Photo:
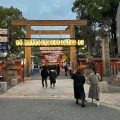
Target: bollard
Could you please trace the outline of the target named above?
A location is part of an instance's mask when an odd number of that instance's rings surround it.
[[[0,82],[0,92],[6,92],[7,90],[7,82]]]
[[[100,92],[104,93],[108,92],[108,83],[105,81],[101,81],[103,82],[99,82],[100,90]]]
[[[18,80],[16,79],[12,79],[11,82],[11,86],[14,86],[18,84]]]

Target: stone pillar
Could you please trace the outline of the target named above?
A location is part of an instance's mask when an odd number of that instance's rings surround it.
[[[118,53],[120,53],[120,34],[117,38],[118,46]]]
[[[113,80],[113,84],[120,86],[120,68],[119,70],[120,66],[120,2],[119,4],[116,17],[117,29],[117,41],[118,49],[118,53],[119,61],[117,63],[117,72],[118,72],[116,77],[114,81]]]
[[[25,47],[25,77],[30,77],[31,73],[31,47]],[[26,38],[31,38],[31,27],[28,23],[28,25],[26,25]]]
[[[76,61],[76,47],[74,46],[75,47],[70,47],[70,57],[71,65],[71,69],[72,71],[76,70],[77,66]],[[70,25],[70,37],[71,39],[75,38],[75,26],[74,25]]]
[[[116,17],[117,29],[117,39],[118,49],[118,53],[120,53],[120,2],[119,4]]]
[[[103,64],[103,68],[104,76],[107,76],[105,77],[110,76],[110,60],[109,47],[109,42],[107,38],[103,38],[105,39],[102,39],[102,56]]]

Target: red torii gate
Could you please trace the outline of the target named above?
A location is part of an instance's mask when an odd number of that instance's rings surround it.
[[[12,20],[12,25],[21,26],[26,26],[26,38],[31,38],[32,33],[33,34],[38,34],[36,35],[41,34],[39,35],[46,34],[69,34],[70,36],[70,38],[75,38],[75,26],[83,26],[87,25],[87,20]],[[26,62],[25,67],[25,77],[30,77],[31,71],[31,47],[26,47],[25,50],[25,58]],[[67,30],[33,30],[32,31],[31,26],[67,26],[70,28]],[[77,49],[76,48],[72,46],[71,48],[70,46],[70,56],[73,56],[69,59],[71,60],[71,64],[72,70],[75,70],[77,66],[76,59],[76,54],[73,52]]]

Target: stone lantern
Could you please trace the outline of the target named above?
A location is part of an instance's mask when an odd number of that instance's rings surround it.
[[[12,81],[12,79],[16,79],[19,80],[20,78],[19,74],[18,76],[18,71],[19,67],[17,66],[16,66],[15,62],[16,56],[13,54],[11,54],[9,58],[8,56],[6,63],[5,61],[4,74],[4,81],[6,81],[8,85],[11,85]]]

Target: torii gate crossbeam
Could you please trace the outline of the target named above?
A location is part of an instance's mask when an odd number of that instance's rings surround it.
[[[12,20],[12,24],[14,25],[21,26],[26,26],[28,24],[32,26],[68,26],[72,25],[77,26],[82,26],[87,25],[87,20]]]

